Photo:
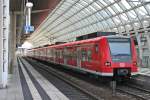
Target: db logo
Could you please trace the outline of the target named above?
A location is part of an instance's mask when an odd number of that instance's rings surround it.
[[[125,67],[125,63],[120,63],[120,67]]]

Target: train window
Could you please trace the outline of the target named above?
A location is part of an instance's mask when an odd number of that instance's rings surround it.
[[[91,61],[92,59],[92,54],[91,50],[88,50],[87,54],[88,56],[88,61]]]
[[[95,47],[95,52],[98,53],[98,44],[96,44]]]
[[[86,51],[84,50],[82,50],[82,61],[86,61]]]

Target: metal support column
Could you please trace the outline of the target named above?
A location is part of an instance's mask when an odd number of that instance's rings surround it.
[[[139,59],[140,67],[142,67],[142,63],[143,53],[141,41],[141,35],[137,32],[136,31],[136,36],[138,44],[139,54]]]
[[[146,59],[147,57],[146,62],[147,60],[146,64],[148,64],[145,66],[150,67],[150,34],[149,36],[150,33],[147,31],[145,31],[145,35],[147,40],[147,44],[148,50],[147,55]]]
[[[8,44],[9,28],[9,0],[0,0],[0,16],[1,14],[0,19],[0,86],[1,88],[5,88],[7,86],[8,70]]]

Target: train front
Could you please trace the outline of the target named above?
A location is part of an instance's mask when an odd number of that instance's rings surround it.
[[[135,47],[134,42],[131,38],[123,37],[108,37],[107,40],[108,47],[106,48],[107,50],[105,51],[108,51],[107,54],[108,57],[104,60],[106,60],[104,63],[105,67],[105,71],[108,72],[112,72],[114,77],[129,77],[133,75],[137,74],[138,70],[137,65],[137,58],[136,51]]]

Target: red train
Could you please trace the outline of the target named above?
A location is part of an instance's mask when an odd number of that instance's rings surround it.
[[[49,62],[60,64],[70,68],[86,72],[102,76],[108,76],[113,77],[118,76],[129,77],[133,75],[137,74],[138,70],[137,63],[136,49],[135,48],[134,41],[130,38],[122,36],[101,36],[103,37],[99,37],[92,39],[78,41],[67,43],[55,45],[44,47],[28,50],[28,56],[38,59],[42,60],[51,61]]]

